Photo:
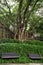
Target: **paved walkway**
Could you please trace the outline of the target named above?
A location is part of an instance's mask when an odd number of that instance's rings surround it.
[[[10,64],[6,63],[4,64],[0,64],[1,65],[43,65],[43,63],[34,63],[22,64]]]

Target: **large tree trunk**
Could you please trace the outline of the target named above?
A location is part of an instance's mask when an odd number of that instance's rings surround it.
[[[22,19],[21,14],[22,4],[23,0],[20,0],[18,11],[18,20],[17,23],[18,21],[17,26],[18,33],[17,31],[18,37],[18,39],[21,40],[22,31],[21,28],[21,23]]]
[[[26,37],[25,34],[23,30],[21,32],[21,28],[19,31],[18,39],[22,41],[24,41]]]
[[[34,8],[37,2],[38,2],[38,0],[35,1],[35,3],[33,4],[33,7],[32,7],[31,11],[28,12],[29,6],[31,3],[32,0],[30,0],[30,3],[28,2],[29,0],[27,0],[27,5],[25,11],[24,11],[24,16],[23,16],[23,28],[21,22],[22,22],[22,17],[21,17],[21,8],[22,8],[22,2],[23,2],[23,0],[20,0],[20,3],[19,3],[19,8],[18,8],[17,35],[18,35],[18,40],[21,40],[21,41],[26,40],[28,36],[27,36],[26,28],[27,28],[27,24],[28,24],[29,18],[34,9]],[[28,15],[26,16],[27,13],[28,12]],[[25,27],[25,29],[23,29]],[[21,29],[22,28],[22,29]]]

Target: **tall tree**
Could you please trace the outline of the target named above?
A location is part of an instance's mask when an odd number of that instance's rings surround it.
[[[38,0],[35,1],[33,5],[31,10],[29,11],[28,12],[29,8],[30,4],[31,6],[32,0],[27,0],[27,4],[24,12],[23,21],[23,27],[22,25],[22,21],[21,14],[22,2],[24,2],[20,0],[19,7],[19,17],[18,15],[19,21],[18,25],[19,29],[18,27],[19,33],[19,40],[23,39],[23,36],[25,40],[25,33],[27,26],[28,20],[30,16],[33,11],[36,4],[37,4]],[[26,18],[26,14],[28,13],[28,16]]]
[[[8,22],[6,24],[8,23],[10,25],[10,24],[13,24],[14,27],[14,33],[15,33],[15,36],[13,37],[18,38],[19,40],[25,40],[27,37],[26,35],[27,35],[27,31],[26,31],[28,24],[30,25],[30,28],[32,31],[35,31],[33,30],[33,25],[35,25],[34,28],[34,30],[36,25],[39,24],[39,23],[36,24],[36,21],[39,21],[39,20],[35,20],[35,22],[34,22],[34,19],[36,19],[35,17],[37,17],[37,16],[35,16],[36,11],[43,6],[43,4],[41,4],[43,2],[42,0],[8,0],[8,1],[7,0],[3,0],[3,2],[0,2],[0,4],[1,6],[0,6],[0,20],[4,21],[4,22]],[[18,4],[15,6],[15,4]],[[32,25],[32,22],[33,22],[33,25]],[[13,5],[11,5],[13,3]],[[34,14],[34,16],[32,16]],[[33,17],[35,18],[33,19]],[[11,4],[8,3],[11,3]],[[14,4],[14,3],[16,3]],[[31,22],[31,21],[33,21]],[[1,0],[2,1],[2,0]],[[31,18],[32,18],[32,19]],[[38,18],[37,18],[38,19]],[[36,24],[36,25],[35,24]],[[31,26],[32,26],[32,27]]]

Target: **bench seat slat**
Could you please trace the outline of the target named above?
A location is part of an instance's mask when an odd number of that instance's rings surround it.
[[[38,54],[30,54],[28,55],[30,59],[37,59],[35,60],[41,59],[40,55]]]
[[[2,53],[1,59],[2,58],[19,58],[19,55],[16,53]]]

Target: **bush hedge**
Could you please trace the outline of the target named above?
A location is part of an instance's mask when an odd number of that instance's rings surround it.
[[[7,43],[5,42],[10,43],[20,43],[20,41],[19,40],[9,39],[0,39],[0,43]]]
[[[19,55],[20,56],[19,59],[0,59],[0,63],[25,63],[36,62],[34,63],[39,62],[37,63],[41,62],[42,64],[43,60],[32,60],[28,58],[30,57],[27,57],[27,54],[30,53],[37,53],[41,55],[42,57],[43,55],[43,42],[34,40],[33,41],[29,41],[19,42],[15,41],[18,43],[11,43],[5,42],[7,43],[1,43],[0,48],[0,53],[7,52],[17,52]]]
[[[22,43],[35,45],[40,45],[38,44],[43,45],[43,41],[35,40],[23,41],[16,40],[12,39],[0,39],[0,44],[3,43],[20,43],[18,44]]]

